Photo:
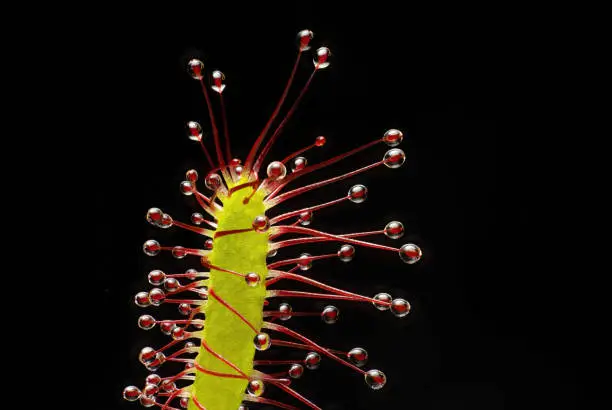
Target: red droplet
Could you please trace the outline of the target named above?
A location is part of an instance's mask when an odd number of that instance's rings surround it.
[[[313,37],[313,32],[309,30],[303,30],[298,33],[299,47],[300,51],[305,51],[309,49],[309,44]]]
[[[323,136],[318,136],[315,141],[315,145],[319,147],[323,146],[326,142],[326,138]]]
[[[190,182],[195,183],[198,179],[198,174],[196,170],[192,169],[191,169],[186,172],[186,177]]]
[[[251,272],[245,276],[245,280],[248,285],[251,286],[255,286],[259,283],[260,279],[259,275],[257,273]]]
[[[252,225],[255,231],[260,232],[266,232],[270,225],[269,219],[264,215],[262,215],[256,217],[253,222]]]
[[[161,382],[161,378],[159,375],[155,374],[150,374],[150,375],[146,377],[146,383],[148,384],[152,384],[157,385]]]
[[[182,340],[185,336],[186,332],[185,332],[184,328],[178,326],[173,329],[172,334],[173,339],[178,340]]]
[[[139,318],[139,325],[144,328],[151,328],[155,323],[155,319],[152,317],[148,315],[144,315]]]
[[[317,49],[315,59],[314,58],[315,69],[322,69],[326,68],[330,65],[329,58],[331,54],[331,51],[326,47],[319,47],[321,48]]]
[[[154,224],[160,222],[161,218],[162,218],[163,212],[158,208],[150,208],[147,213],[147,219],[149,222]]]
[[[189,181],[182,181],[180,187],[182,193],[185,194],[192,194],[195,190],[194,184]]]
[[[157,353],[156,351],[150,348],[144,348],[140,353],[139,357],[141,361],[142,362],[146,362],[154,359]]]
[[[189,71],[193,79],[201,80],[203,76],[202,73],[204,66],[204,65],[201,60],[195,59],[193,59],[188,62]]]
[[[181,314],[186,315],[190,314],[191,312],[191,308],[189,304],[183,303],[179,305],[178,309]]]
[[[304,157],[299,156],[301,157],[296,157],[293,161],[291,167],[293,172],[301,171],[302,170],[306,167],[307,163],[307,159]]]
[[[213,72],[212,76],[213,82],[212,89],[217,92],[222,93],[225,88],[225,84],[223,84],[224,79],[225,81],[225,76],[222,72],[217,70]]]
[[[174,324],[174,323],[167,321],[162,321],[164,322],[160,323],[160,328],[162,332],[166,333],[170,333],[173,329],[175,325]]]
[[[141,292],[143,293],[138,293],[135,297],[135,299],[136,303],[140,306],[144,306],[149,305],[150,301],[149,299],[149,295],[147,293]]]
[[[194,224],[199,225],[203,222],[204,222],[204,216],[199,213],[193,213],[191,217],[191,220]]]
[[[209,189],[213,191],[215,191],[220,187],[222,183],[221,178],[218,174],[214,173],[208,173],[205,179],[205,186]]]

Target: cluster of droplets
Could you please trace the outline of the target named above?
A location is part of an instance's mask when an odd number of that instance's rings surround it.
[[[379,310],[384,311],[389,310],[397,317],[403,317],[409,314],[411,307],[409,302],[404,299],[400,298],[393,299],[391,295],[387,293],[378,293],[372,298],[377,302],[373,302],[373,305]],[[376,303],[381,302],[383,303]]]
[[[306,369],[313,371],[319,369],[322,359],[321,355],[316,352],[312,351],[307,353],[301,363],[296,363],[290,364],[286,374],[293,379],[298,379],[302,377]],[[376,390],[381,389],[386,383],[386,375],[381,371],[376,369],[372,369],[364,372],[364,378],[366,383],[371,389]],[[367,363],[369,358],[368,353],[363,347],[355,347],[346,353],[346,358],[350,363],[359,368],[364,367]],[[261,380],[250,380],[247,386],[247,393],[253,396],[258,397],[264,393],[265,389],[265,383]]]
[[[135,295],[135,304],[141,307],[162,305],[168,296],[183,289],[177,277],[182,277],[194,281],[204,276],[193,268],[180,275],[167,275],[157,268],[148,274],[149,283],[155,287],[147,292],[140,292]],[[190,316],[188,323],[182,328],[176,321],[166,320],[158,321],[149,314],[140,315],[137,325],[144,330],[150,330],[158,325],[162,333],[169,336],[176,342],[191,337],[188,326],[201,331],[204,321],[193,316],[195,307],[187,303],[179,303],[178,310],[181,315]],[[146,377],[144,388],[129,386],[123,390],[123,397],[130,401],[139,401],[145,407],[157,406],[156,395],[160,392],[171,393],[178,390],[172,378],[163,379],[155,373]],[[266,183],[279,185],[288,175],[286,162],[292,173],[297,174],[310,168],[307,159],[299,154],[283,160],[270,162],[266,169],[267,178]],[[393,169],[401,167],[406,159],[405,153],[397,147],[403,140],[403,133],[396,129],[388,129],[381,140],[390,148],[379,163]],[[398,318],[409,314],[411,307],[407,300],[400,298],[393,299],[389,293],[378,293],[372,299],[366,298],[380,311],[389,311]],[[315,370],[320,366],[321,356],[318,352],[309,351],[301,363],[292,363],[286,372],[290,378],[297,379],[303,375],[304,369]],[[145,346],[139,353],[139,361],[151,372],[156,372],[167,359],[163,352]],[[183,225],[158,208],[149,208],[145,218],[151,225],[165,229],[175,225]],[[420,260],[422,253],[417,245],[409,243],[399,247],[399,256],[406,264],[413,264]],[[180,184],[181,193],[188,196],[198,193],[196,187],[198,172],[193,169],[186,171],[185,178]],[[360,369],[368,362],[368,353],[364,348],[356,347],[345,353],[347,361]],[[382,388],[386,382],[386,375],[380,370],[372,369],[363,373],[367,385],[374,390]],[[328,47],[320,47],[314,53],[313,62],[315,71],[329,67],[331,52]],[[365,185],[357,184],[350,188],[345,199],[357,204],[364,202],[369,194]],[[399,239],[405,234],[402,222],[391,221],[379,232],[391,239]],[[221,168],[217,168],[207,174],[204,180],[205,187],[216,193],[221,188],[225,188],[222,177],[214,171]],[[252,340],[256,351],[266,351],[273,345],[270,335],[260,330]],[[336,306],[326,305],[319,314],[325,324],[336,324],[341,314]],[[219,70],[211,72],[210,87],[221,95],[226,87],[224,74]],[[269,232],[272,223],[266,215],[259,215],[252,222],[251,230],[261,233]],[[191,121],[187,123],[189,139],[202,143],[205,134],[199,122]],[[264,380],[249,379],[245,393],[259,398],[265,391]],[[341,262],[350,262],[355,256],[355,247],[350,244],[342,244],[336,254]],[[194,59],[188,62],[189,73],[196,80],[204,79],[204,65],[200,60]],[[317,257],[303,252],[297,259],[296,268],[302,271],[308,271]],[[300,51],[309,50],[313,34],[310,30],[303,30],[298,35],[298,47]],[[243,165],[240,159],[234,158],[226,163],[235,182],[243,172]],[[286,321],[293,317],[293,308],[287,303],[281,303],[275,315],[280,321]],[[147,240],[143,246],[144,253],[155,257],[163,248],[156,240]],[[261,278],[255,271],[242,274],[247,287],[255,287],[261,285]],[[313,222],[313,210],[300,212],[296,224],[307,226]],[[189,250],[178,245],[170,249],[175,258],[180,259],[189,254]],[[200,212],[191,214],[191,222],[197,226],[208,222]],[[190,289],[196,291],[204,299],[208,298],[207,286],[195,286]],[[182,351],[188,353],[197,353],[199,347],[188,341]],[[317,136],[311,147],[320,147],[326,144],[325,136]],[[205,251],[213,250],[213,239],[207,239],[204,244]],[[189,397],[179,396],[181,407],[188,408]],[[185,368],[194,367],[193,360],[186,360]],[[271,257],[276,255],[278,249],[274,248],[267,255]],[[238,410],[247,410],[242,404]]]
[[[183,194],[188,196],[193,194],[196,190],[195,185],[197,181],[199,176],[197,170],[191,169],[186,172],[186,179],[180,183],[180,189]]]
[[[324,323],[329,324],[334,324],[338,321],[340,314],[340,310],[336,306],[330,305],[326,305],[322,310],[320,314],[321,319]],[[277,317],[283,321],[287,321],[293,317],[293,307],[288,303],[284,302],[279,305]]]
[[[159,208],[150,208],[146,215],[146,219],[151,225],[165,229],[171,227],[173,223],[173,220],[171,216],[165,213]]]
[[[176,275],[168,275],[160,269],[154,269],[149,272],[147,277],[150,284],[154,286],[148,292],[144,291],[139,292],[134,296],[134,301],[137,306],[145,308],[159,306],[166,301],[167,295],[178,291],[182,287],[179,281],[175,276],[180,276],[190,280],[195,280],[206,274],[189,268],[184,274]],[[141,389],[135,386],[129,386],[124,389],[123,396],[127,401],[138,401],[145,407],[151,407],[157,404],[157,393],[174,393],[178,388],[172,378],[161,378],[158,374],[152,373],[146,377],[144,387]],[[151,314],[143,314],[137,319],[138,327],[144,330],[150,330],[158,326],[162,334],[172,337],[173,342],[177,342],[194,337],[187,329],[187,325],[179,326],[175,320],[156,320]],[[162,350],[157,350],[151,347],[147,346],[141,349],[138,355],[138,360],[149,372],[156,372],[168,359]],[[197,353],[199,348],[195,343],[189,341],[184,344],[183,348],[173,354],[172,357],[182,353],[189,354]],[[194,307],[188,303],[179,303],[177,307],[180,314],[184,316],[188,316],[194,313]],[[204,320],[195,318],[187,322],[195,331],[203,329]],[[147,214],[147,220],[155,224],[155,218],[149,218],[162,212],[157,208],[152,208]],[[183,395],[178,398],[181,408],[188,408],[189,397]],[[193,360],[187,359],[185,363],[185,370],[194,367]]]
[[[312,351],[307,353],[301,363],[292,363],[287,370],[287,375],[293,379],[298,379],[302,377],[306,369],[311,370],[317,370],[320,366],[322,359],[321,355],[316,352]],[[372,389],[377,390],[383,387],[386,382],[386,375],[380,370],[373,369],[364,373],[365,382]],[[350,363],[360,368],[366,365],[369,357],[367,351],[361,347],[355,347],[346,353],[346,357]],[[247,393],[253,396],[258,397],[264,393],[265,389],[265,383],[261,380],[254,379],[250,381],[247,386]]]
[[[157,401],[157,397],[158,393],[167,394],[175,392],[177,389],[176,383],[170,379],[160,377],[158,374],[152,373],[145,378],[145,382],[143,388],[141,389],[136,386],[127,386],[123,391],[123,398],[129,401],[138,401],[145,407],[152,407],[156,405],[161,406]],[[179,398],[179,405],[183,408],[188,408],[189,398],[184,396]]]

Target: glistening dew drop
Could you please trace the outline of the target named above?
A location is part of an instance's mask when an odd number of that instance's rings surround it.
[[[318,312],[295,312],[285,299],[296,298],[342,300],[371,303],[378,314],[387,311],[400,318],[408,315],[411,309],[409,302],[386,293],[364,296],[327,285],[306,276],[315,261],[334,257],[347,264],[355,257],[357,247],[368,247],[397,254],[399,263],[414,264],[421,258],[421,249],[413,243],[392,247],[361,240],[366,237],[383,235],[396,241],[404,235],[404,224],[392,220],[379,230],[336,235],[309,227],[316,211],[348,201],[358,205],[367,199],[368,188],[360,184],[350,187],[344,196],[319,204],[272,216],[275,206],[300,195],[380,166],[395,169],[401,167],[405,160],[405,153],[398,147],[404,138],[401,131],[392,128],[371,142],[317,164],[310,164],[302,154],[326,144],[325,136],[317,136],[312,144],[264,166],[264,160],[317,73],[330,67],[332,52],[326,47],[317,48],[311,54],[314,68],[298,96],[274,131],[270,133],[271,127],[282,108],[301,61],[310,52],[313,32],[303,29],[297,36],[298,55],[283,93],[273,113],[251,148],[244,162],[232,156],[223,94],[226,90],[226,76],[220,71],[206,72],[204,63],[196,58],[188,62],[188,73],[200,84],[209,113],[214,149],[211,153],[204,143],[204,133],[201,125],[192,121],[187,124],[188,138],[200,145],[210,169],[203,179],[194,168],[187,171],[179,189],[182,194],[195,197],[201,208],[192,214],[190,223],[180,222],[159,208],[150,208],[146,214],[148,223],[163,229],[177,227],[202,236],[202,248],[187,248],[179,245],[165,246],[153,239],[144,242],[143,252],[150,257],[167,251],[176,259],[197,257],[201,268],[179,273],[166,273],[158,269],[150,271],[147,279],[154,288],[136,294],[135,303],[141,307],[175,304],[179,313],[178,319],[157,319],[149,313],[139,317],[138,326],[145,330],[158,328],[172,340],[161,348],[143,347],[138,359],[151,372],[140,386],[127,386],[122,397],[148,407],[156,406],[163,409],[218,410],[246,409],[249,402],[269,405],[285,409],[298,409],[292,405],[265,397],[268,387],[280,389],[308,408],[321,408],[289,386],[306,371],[316,370],[325,357],[355,371],[372,390],[383,389],[387,379],[382,370],[366,368],[369,353],[360,346],[346,352],[323,346],[282,324],[294,316],[320,316],[323,325],[332,325],[341,318],[340,310],[331,303]],[[386,145],[388,149],[377,161],[342,175],[288,190],[287,186],[299,177],[332,165],[361,151],[379,145]],[[269,262],[281,249],[315,242],[338,242],[338,251],[329,254],[313,255],[297,251],[295,258]],[[259,360],[256,353],[276,348],[304,350],[303,360]],[[288,281],[300,282],[313,287],[313,292],[282,289],[282,283]],[[184,369],[175,374],[162,375],[161,367],[167,362],[183,363]],[[222,127],[218,127],[212,108],[212,103],[220,105]],[[268,308],[278,299],[282,300],[276,309]],[[283,370],[272,373],[263,370],[279,367]],[[291,239],[281,239],[286,234],[298,235]]]

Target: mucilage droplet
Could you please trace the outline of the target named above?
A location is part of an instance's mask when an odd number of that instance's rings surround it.
[[[384,164],[388,167],[393,169],[401,167],[405,161],[405,155],[402,150],[397,148],[393,148],[385,153],[383,158]]]
[[[383,137],[383,141],[389,146],[391,147],[395,147],[401,143],[403,139],[403,133],[400,131],[396,129],[388,129],[390,130],[386,131]]]
[[[347,355],[349,360],[355,365],[358,367],[363,367],[367,362],[368,358],[368,354],[366,350],[357,346],[349,351]]]
[[[421,259],[422,253],[421,249],[417,245],[409,243],[402,246],[399,251],[400,258],[407,264],[413,264],[417,262]]]
[[[377,301],[384,302],[382,303],[377,303],[373,302],[374,305],[377,309],[382,311],[389,310],[390,306],[389,305],[392,301],[392,296],[387,293],[378,293],[372,298]]]
[[[384,373],[379,370],[374,369],[366,372],[365,375],[365,381],[368,386],[374,390],[381,389],[386,383],[386,377]]]
[[[367,189],[364,185],[358,184],[359,185],[355,185],[349,190],[348,195],[351,202],[356,203],[361,203],[365,201],[367,197]]]
[[[397,221],[391,221],[385,226],[384,230],[384,234],[388,237],[392,239],[397,239],[401,238],[404,234],[404,227],[402,223]]]

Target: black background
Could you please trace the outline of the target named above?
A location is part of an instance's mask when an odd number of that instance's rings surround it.
[[[146,209],[155,205],[184,222],[196,208],[193,198],[182,197],[177,188],[188,168],[207,171],[200,149],[185,137],[185,121],[208,122],[199,84],[188,77],[184,66],[191,57],[202,58],[209,69],[221,69],[227,77],[226,99],[233,150],[242,159],[273,109],[295,60],[295,33],[305,28],[315,31],[314,48],[325,44],[333,53],[332,67],[317,74],[311,87],[269,158],[278,159],[325,134],[328,144],[304,154],[312,164],[380,137],[387,128],[403,129],[406,164],[398,170],[380,168],[287,202],[286,210],[336,199],[357,182],[369,187],[369,198],[364,204],[344,204],[315,214],[313,228],[336,233],[381,229],[390,219],[403,221],[407,235],[398,242],[376,237],[378,242],[394,246],[412,240],[425,252],[419,265],[404,265],[394,253],[358,248],[355,259],[346,265],[335,259],[314,264],[309,276],[367,296],[383,291],[412,301],[413,314],[400,320],[369,305],[337,303],[343,314],[338,324],[328,327],[315,318],[295,318],[286,323],[324,345],[345,349],[361,345],[370,351],[370,367],[383,369],[390,380],[382,391],[370,391],[358,375],[326,359],[318,371],[306,373],[293,387],[324,409],[440,409],[583,408],[596,402],[606,384],[592,368],[605,367],[604,323],[596,315],[603,303],[598,289],[575,263],[585,251],[579,239],[566,234],[576,216],[558,207],[571,196],[572,179],[561,178],[548,125],[555,99],[547,87],[552,75],[545,64],[547,52],[554,46],[554,32],[546,28],[546,16],[531,16],[530,10],[444,9],[425,12],[404,6],[377,4],[328,8],[309,3],[294,6],[192,5],[176,16],[160,6],[141,11],[105,10],[96,16],[104,22],[82,53],[99,74],[88,86],[93,100],[87,111],[100,135],[90,153],[96,213],[112,215],[112,223],[99,222],[96,226],[95,290],[103,325],[96,342],[104,348],[104,364],[98,368],[98,399],[86,408],[125,409],[140,407],[120,399],[125,385],[141,385],[146,372],[135,357],[141,346],[165,343],[156,329],[148,333],[137,328],[136,319],[142,312],[131,303],[135,292],[147,289],[146,272],[158,266],[169,272],[197,266],[197,260],[174,261],[168,254],[149,259],[141,252],[141,244],[152,237],[164,244],[198,245],[198,239],[175,229],[161,232],[145,224]],[[380,159],[386,150],[380,145],[303,180],[307,182],[345,172]],[[292,101],[312,70],[309,54],[305,54],[288,101]],[[325,303],[292,301],[294,307],[318,309]],[[309,248],[310,253],[334,252],[336,244]],[[272,397],[293,403],[293,399],[269,389]],[[279,256],[293,257],[298,250],[289,250]],[[280,357],[296,357],[284,348]]]

